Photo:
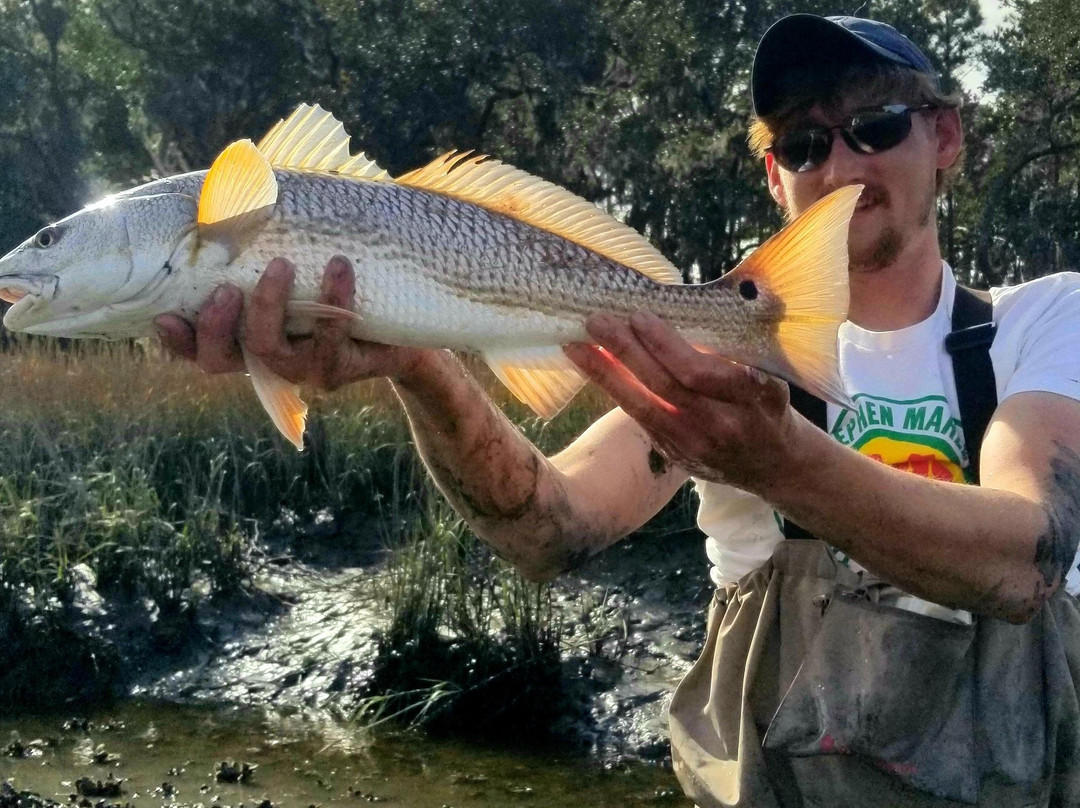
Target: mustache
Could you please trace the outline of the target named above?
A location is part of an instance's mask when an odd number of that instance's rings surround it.
[[[887,190],[879,186],[875,186],[867,185],[863,190],[858,201],[857,208],[873,205],[888,203],[889,195]]]

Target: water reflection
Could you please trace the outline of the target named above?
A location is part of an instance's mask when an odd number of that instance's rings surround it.
[[[416,734],[372,734],[325,720],[225,708],[215,709],[132,704],[75,721],[53,718],[0,719],[0,778],[59,803],[68,803],[71,794],[86,805],[181,806],[232,808],[239,805],[284,808],[304,808],[315,805],[380,803],[407,808],[440,808],[444,806],[562,808],[568,806],[691,805],[680,793],[671,772],[645,765],[608,769],[594,768],[573,757],[438,741]],[[108,793],[119,780],[121,794]]]

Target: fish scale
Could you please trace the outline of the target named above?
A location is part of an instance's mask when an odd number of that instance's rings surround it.
[[[121,338],[152,334],[154,317],[169,311],[194,319],[215,287],[228,281],[249,295],[270,260],[286,255],[298,269],[285,327],[290,334],[307,334],[320,318],[346,319],[351,336],[395,344],[478,352],[513,393],[544,417],[552,417],[585,382],[560,346],[588,339],[584,321],[598,311],[625,317],[640,308],[656,312],[695,345],[776,374],[832,401],[846,401],[837,368],[836,333],[847,308],[847,225],[861,189],[857,185],[826,196],[720,280],[704,284],[684,285],[677,270],[640,235],[570,192],[494,160],[471,154],[448,154],[394,180],[363,155],[350,156],[346,132],[325,110],[304,105],[256,144],[240,140],[223,151],[210,170],[161,179],[116,195],[45,228],[0,261],[0,297],[14,304],[4,318],[8,328],[55,336]],[[272,373],[258,357],[244,354],[255,389],[279,429],[300,448],[306,409],[292,385]],[[353,312],[317,304],[323,267],[335,253],[351,258],[357,279]]]

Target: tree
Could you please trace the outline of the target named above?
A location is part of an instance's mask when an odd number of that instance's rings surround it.
[[[1080,19],[1071,0],[1012,0],[1012,15],[986,48],[987,88],[993,95],[993,104],[986,109],[983,125],[986,130],[985,174],[979,192],[982,202],[976,229],[975,262],[979,273],[991,283],[1016,282],[1063,269],[1080,269]]]
[[[76,103],[83,85],[78,74],[72,70],[64,48],[75,3],[60,0],[26,0],[18,3],[0,4],[0,185],[0,247],[9,248],[52,218],[75,209],[85,193],[85,180],[81,165],[87,151]]]

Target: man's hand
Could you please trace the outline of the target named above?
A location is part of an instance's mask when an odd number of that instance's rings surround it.
[[[659,451],[689,474],[705,479],[732,484],[767,496],[771,488],[793,470],[794,449],[800,426],[807,425],[790,408],[787,385],[757,370],[696,350],[669,326],[648,312],[637,312],[627,321],[603,315],[592,316],[587,325],[589,333],[604,350],[584,345],[567,346],[566,353],[590,379],[606,390],[621,408],[644,428]]]
[[[285,331],[286,307],[293,285],[295,269],[286,259],[278,258],[270,262],[253,290],[246,312],[240,290],[228,284],[219,287],[201,309],[194,327],[177,315],[162,315],[154,320],[163,344],[173,354],[193,360],[206,373],[213,374],[242,371],[244,367],[240,344],[260,358],[277,374],[294,383],[306,382],[330,391],[352,382],[379,376],[401,379],[413,372],[427,351],[356,340],[347,335],[347,322],[319,319],[311,336],[287,337]],[[349,260],[337,255],[328,262],[322,281],[319,302],[351,310],[355,291],[355,279]]]

